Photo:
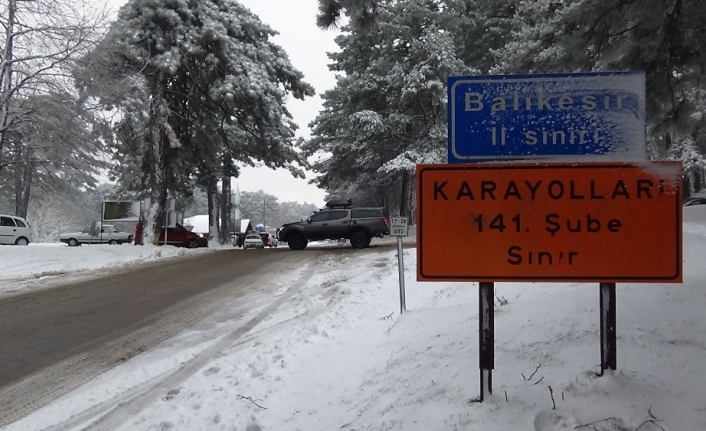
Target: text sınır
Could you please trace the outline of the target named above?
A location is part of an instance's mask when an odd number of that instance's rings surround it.
[[[590,143],[594,145],[600,143],[600,134],[598,130],[590,131],[586,129],[568,130],[529,130],[525,131],[523,135],[524,139],[523,143],[528,146],[543,145],[581,145]],[[505,126],[490,128],[491,142],[491,146],[505,146],[507,140],[508,130]]]

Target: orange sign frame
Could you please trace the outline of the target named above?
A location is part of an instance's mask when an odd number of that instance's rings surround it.
[[[417,165],[417,280],[422,281],[467,281],[490,282],[514,281],[587,282],[663,282],[680,283],[682,279],[682,168],[681,162],[592,163],[548,163],[539,165],[527,163]]]

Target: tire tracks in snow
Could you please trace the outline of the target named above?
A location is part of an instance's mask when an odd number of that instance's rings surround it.
[[[248,333],[269,316],[279,307],[300,291],[314,275],[316,271],[312,265],[308,265],[306,269],[296,282],[275,301],[267,306],[249,321],[239,328],[204,350],[175,370],[164,374],[135,387],[111,399],[98,404],[58,424],[45,428],[45,431],[67,431],[77,429],[95,431],[106,431],[113,430],[123,425],[127,419],[134,417],[171,389],[178,386],[207,365],[225,350],[232,347],[238,340]]]

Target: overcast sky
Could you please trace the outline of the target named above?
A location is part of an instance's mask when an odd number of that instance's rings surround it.
[[[258,16],[261,20],[280,33],[273,41],[283,47],[288,54],[291,62],[296,68],[304,73],[305,80],[315,88],[317,95],[304,101],[291,100],[286,104],[299,127],[297,135],[308,137],[310,132],[308,125],[316,116],[321,108],[320,94],[334,87],[336,77],[326,68],[329,61],[326,53],[339,50],[333,40],[337,33],[333,30],[321,31],[316,25],[317,0],[238,0]],[[325,193],[312,185],[308,185],[306,180],[296,179],[287,171],[282,169],[256,168],[246,167],[236,181],[241,191],[256,191],[261,190],[276,197],[281,201],[293,201],[313,203],[323,207]],[[113,9],[117,9],[128,1],[125,0],[107,0]],[[309,174],[308,179],[313,178],[313,174]]]

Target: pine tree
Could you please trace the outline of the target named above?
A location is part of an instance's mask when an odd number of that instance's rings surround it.
[[[388,0],[319,0],[319,12],[317,16],[317,25],[321,28],[326,29],[340,25],[345,14],[351,18],[356,25],[363,26],[369,25],[375,21],[378,7],[383,4],[393,3]]]
[[[85,60],[90,68],[79,77],[79,85],[89,94],[118,109],[123,117],[117,129],[119,141],[114,157],[119,164],[115,172],[117,180],[133,189],[147,186],[155,206],[150,217],[154,234],[160,230],[166,196],[173,190],[188,191],[195,183],[205,187],[210,197],[209,212],[212,226],[217,226],[217,208],[222,209],[216,182],[236,174],[235,162],[249,165],[258,160],[270,167],[286,167],[295,175],[303,177],[300,166],[306,165],[294,147],[295,126],[284,104],[288,94],[300,99],[313,94],[313,89],[302,80],[302,74],[292,67],[284,51],[269,40],[275,33],[248,10],[234,0],[131,0],[120,10],[119,19],[111,28],[101,47]],[[131,174],[138,166],[141,178]]]
[[[334,89],[324,94],[324,109],[312,124],[312,138],[304,147],[307,156],[319,153],[329,155],[312,166],[320,175],[315,182],[333,194],[349,193],[368,201],[391,206],[396,213],[411,217],[415,165],[419,163],[439,162],[446,159],[446,79],[449,75],[477,73],[458,59],[453,30],[444,26],[457,24],[450,17],[453,13],[429,1],[411,0],[403,2],[381,2],[376,9],[375,21],[364,27],[354,24],[343,28],[344,33],[337,40],[342,52],[331,54],[333,71],[342,73]]]
[[[675,153],[693,154],[690,149],[697,148],[703,155],[706,148],[703,117],[706,58],[706,28],[702,25],[706,17],[706,4],[697,0],[562,0],[540,0],[533,2],[521,2],[516,14],[518,28],[513,41],[497,51],[499,72],[521,72],[621,71],[625,70],[646,71],[647,110],[649,153],[658,158],[673,158]]]

